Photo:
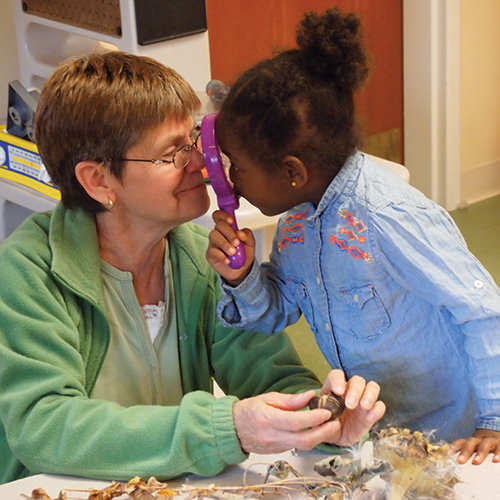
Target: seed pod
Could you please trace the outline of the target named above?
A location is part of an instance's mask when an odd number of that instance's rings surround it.
[[[329,420],[333,420],[341,415],[345,409],[345,405],[343,399],[339,396],[332,393],[326,395],[319,396],[314,396],[309,402],[309,408],[312,409],[320,408],[324,408],[330,411],[332,416]]]

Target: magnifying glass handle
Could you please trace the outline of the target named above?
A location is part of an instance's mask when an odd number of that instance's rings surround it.
[[[209,178],[216,195],[219,208],[229,213],[234,221],[232,227],[236,233],[238,229],[236,222],[235,211],[239,206],[239,201],[237,197],[234,193],[228,180],[222,159],[215,131],[215,121],[217,114],[213,113],[205,116],[202,121],[201,126],[201,139],[203,152],[205,163]],[[230,268],[237,269],[242,267],[246,259],[246,252],[242,242],[236,249],[236,254],[228,257],[230,261]]]
[[[238,269],[242,267],[246,260],[246,252],[243,243],[239,242],[241,243],[236,247],[236,252],[234,255],[228,256],[230,262],[229,266],[234,269]],[[233,222],[231,225],[232,229],[236,232],[238,231],[238,227],[236,221],[234,210],[227,208],[219,207],[226,211],[231,215]]]

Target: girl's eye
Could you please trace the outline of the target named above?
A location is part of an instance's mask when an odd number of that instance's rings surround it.
[[[223,164],[226,175],[230,172],[229,171],[233,166],[233,164],[226,154],[225,154],[222,152],[220,152],[220,156]]]

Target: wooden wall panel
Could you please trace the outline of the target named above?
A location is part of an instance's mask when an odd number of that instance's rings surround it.
[[[23,0],[22,5],[23,11],[29,14],[60,22],[81,28],[112,36],[118,37],[122,34],[121,21],[120,4],[119,0],[85,0],[85,4],[80,0]]]
[[[296,26],[306,11],[314,10],[320,13],[333,5],[345,12],[356,12],[362,19],[365,43],[371,55],[371,77],[357,97],[358,114],[362,118],[366,134],[371,135],[395,129],[402,130],[403,123],[402,38],[402,0],[206,0],[209,33],[212,76],[229,84],[243,71],[262,59],[271,56],[273,52],[294,47]]]

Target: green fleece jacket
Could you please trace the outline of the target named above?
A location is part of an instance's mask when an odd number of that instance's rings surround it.
[[[224,328],[218,321],[215,310],[219,297],[219,278],[206,261],[207,230],[190,223],[179,226],[168,235],[177,303],[180,365],[184,397],[179,407],[133,405],[127,408],[108,401],[90,399],[109,344],[109,325],[106,319],[95,220],[93,216],[80,210],[67,210],[60,204],[51,212],[34,214],[0,245],[0,483],[37,473],[67,474],[100,479],[127,480],[134,476],[154,476],[163,480],[189,473],[214,476],[228,465],[244,461],[247,457],[240,447],[233,423],[232,406],[236,400],[269,391],[298,392],[320,386],[314,374],[304,368],[285,334],[269,337],[258,333]],[[212,376],[228,396],[217,399],[211,394]]]

